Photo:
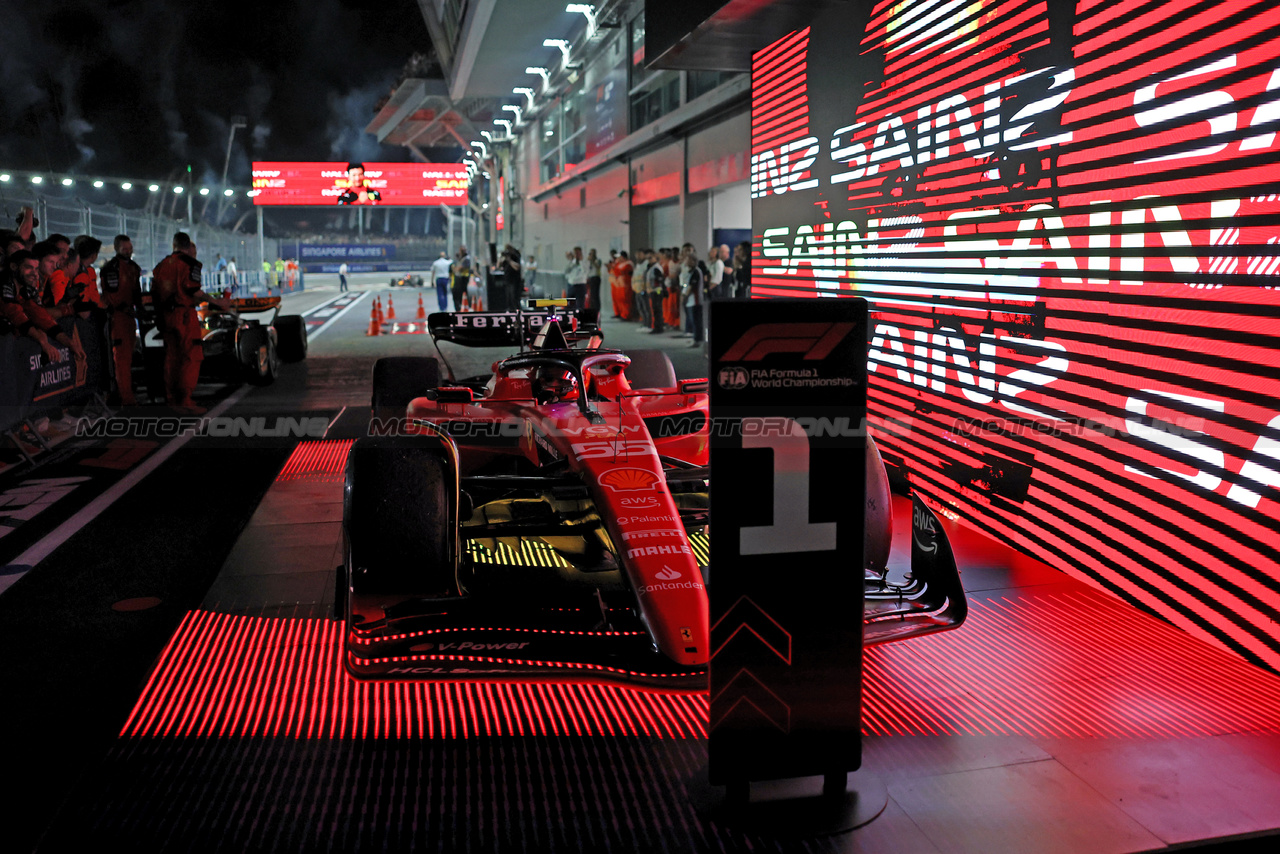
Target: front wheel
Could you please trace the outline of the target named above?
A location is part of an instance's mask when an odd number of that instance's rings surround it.
[[[365,619],[378,619],[371,609],[384,610],[396,601],[421,598],[444,598],[458,595],[456,568],[456,476],[439,443],[423,436],[360,438],[352,448],[347,462],[343,514],[348,577],[343,579],[352,596],[347,608]]]

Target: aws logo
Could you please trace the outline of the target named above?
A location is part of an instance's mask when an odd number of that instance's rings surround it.
[[[820,360],[825,358],[844,340],[856,324],[846,322],[836,323],[781,323],[761,324],[753,327],[740,337],[720,358],[724,361],[760,361],[771,354],[782,353],[802,354],[804,360]]]
[[[939,533],[934,517],[931,513],[917,505],[913,507],[913,533],[916,544],[922,552],[933,552],[938,549],[937,538]]]

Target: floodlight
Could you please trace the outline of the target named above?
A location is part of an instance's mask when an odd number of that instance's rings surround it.
[[[556,47],[561,51],[564,63],[568,65],[570,54],[570,41],[563,39],[545,39],[543,43],[543,47]]]

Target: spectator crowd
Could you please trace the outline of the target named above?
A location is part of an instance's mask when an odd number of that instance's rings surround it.
[[[143,311],[142,270],[132,259],[133,245],[128,235],[116,235],[112,247],[115,255],[97,269],[103,242],[87,234],[72,238],[55,233],[36,241],[35,229],[39,224],[30,208],[23,208],[14,229],[0,231],[0,334],[29,338],[40,347],[44,364],[73,360],[82,365],[88,358],[79,335],[71,334],[61,321],[77,316],[102,330],[103,360],[109,360],[102,391],[114,379],[113,395],[123,406],[136,403],[132,380],[132,362],[137,341],[138,321]],[[173,253],[161,261],[153,271],[150,298],[165,348],[164,380],[168,405],[176,410],[197,413],[203,411],[191,400],[201,359],[201,331],[194,307],[207,302],[229,310],[230,301],[210,296],[201,290],[201,262],[196,260],[196,245],[186,233],[178,232],[173,239]]]
[[[750,294],[750,244],[743,242],[731,252],[729,245],[713,246],[704,258],[690,242],[678,248],[640,249],[632,256],[626,251],[611,250],[608,259],[600,257],[593,247],[584,256],[580,246],[566,253],[566,295],[576,300],[592,316],[599,317],[605,308],[602,292],[606,276],[609,284],[609,299],[613,320],[641,323],[644,332],[655,334],[669,333],[692,339],[690,346],[701,347],[706,337],[708,313],[703,309],[709,300],[747,298]]]

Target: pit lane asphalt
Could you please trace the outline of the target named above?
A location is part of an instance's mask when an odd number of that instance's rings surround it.
[[[151,667],[185,613],[201,603],[240,534],[298,440],[287,438],[225,439],[194,437],[185,442],[123,495],[85,521],[0,597],[0,648],[6,650],[0,676],[6,700],[0,719],[11,759],[9,776],[17,785],[4,802],[6,851],[34,850],[51,825],[75,821],[76,803],[68,799],[81,779],[94,771],[121,727]],[[429,337],[411,327],[420,293],[428,313],[435,302],[435,289],[387,288],[384,274],[349,276],[356,301],[347,311],[330,313],[303,363],[284,365],[274,386],[237,391],[224,386],[201,386],[196,400],[207,407],[233,395],[227,416],[248,418],[326,417],[329,424],[324,439],[357,438],[367,429],[371,369],[376,358],[389,355],[435,355]],[[637,324],[610,320],[607,304],[603,315],[607,347],[666,349],[682,378],[707,376],[705,356],[684,337],[640,334]],[[306,313],[339,297],[335,277],[311,276],[306,292],[285,296],[285,313]],[[482,374],[510,349],[469,349],[443,344],[458,376]],[[372,298],[394,301],[400,324],[385,335],[367,336]]]

